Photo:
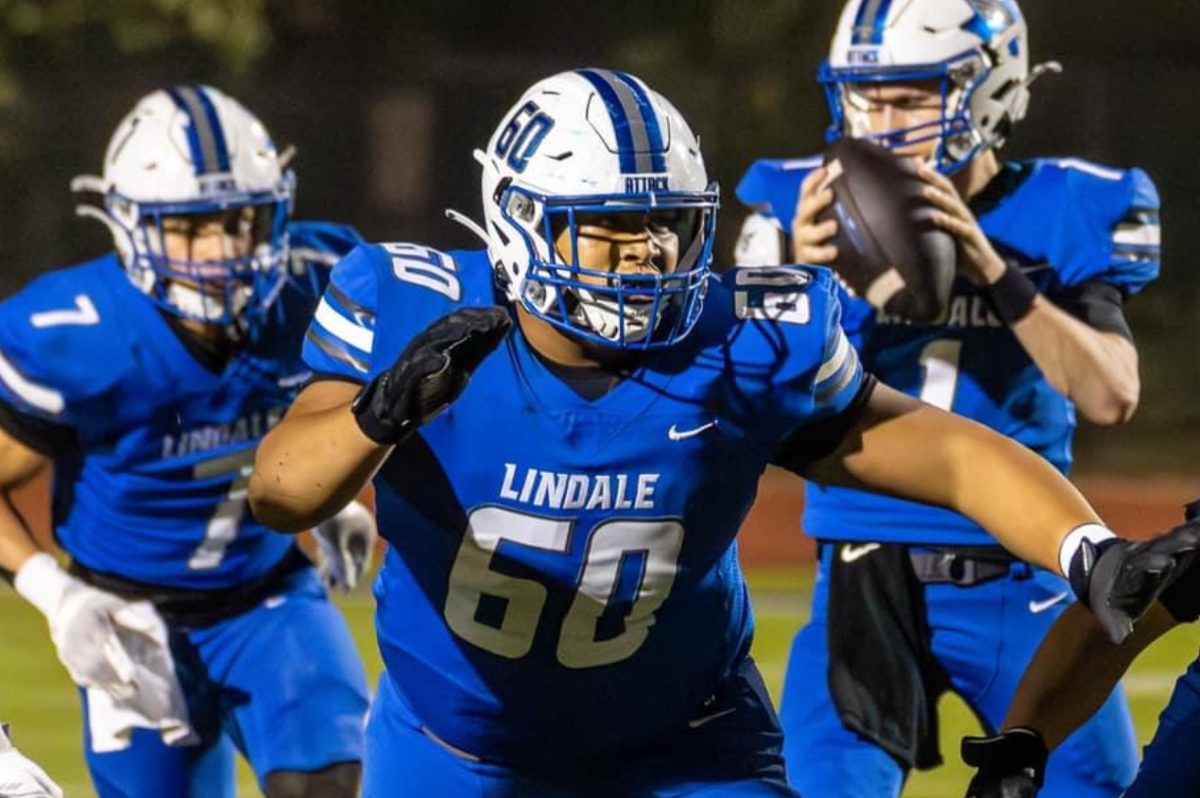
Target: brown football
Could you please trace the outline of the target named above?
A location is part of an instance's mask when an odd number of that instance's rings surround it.
[[[838,258],[832,266],[855,294],[887,313],[916,322],[929,323],[944,315],[956,267],[956,245],[953,236],[935,226],[931,218],[935,208],[923,195],[925,183],[918,177],[916,165],[910,158],[899,157],[873,142],[843,137],[825,151],[826,184],[833,190],[834,200],[817,218],[818,223],[832,218],[838,221],[838,232],[830,242],[838,248]]]

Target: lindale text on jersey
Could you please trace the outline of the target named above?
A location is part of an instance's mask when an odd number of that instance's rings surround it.
[[[554,509],[603,510],[625,509],[644,510],[655,510],[655,495],[660,473],[618,474],[590,474],[555,472],[529,468],[520,469],[515,464],[505,463],[500,498],[534,507]]]

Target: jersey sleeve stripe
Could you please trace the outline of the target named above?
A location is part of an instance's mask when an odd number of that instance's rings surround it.
[[[308,247],[293,247],[289,249],[290,259],[294,262],[302,262],[315,263],[327,266],[334,266],[341,258],[340,254]]]
[[[839,371],[828,380],[816,386],[815,398],[819,404],[826,404],[844,392],[849,387],[857,384],[862,373],[861,364],[854,350],[850,349],[851,355]]]
[[[0,381],[18,398],[34,408],[53,415],[60,415],[65,408],[65,401],[62,393],[46,386],[33,382],[20,373],[4,355],[0,353]]]
[[[1113,239],[1115,245],[1150,245],[1157,246],[1161,245],[1161,227],[1157,224],[1128,224],[1122,223],[1115,228]]]
[[[849,342],[843,331],[839,329],[837,333],[838,339],[833,353],[819,368],[815,382],[818,387],[841,369],[850,355],[851,349]]]
[[[347,351],[333,345],[318,335],[314,329],[310,328],[306,334],[306,340],[325,356],[337,363],[344,365],[364,374],[368,373],[368,366],[366,362]]]
[[[353,315],[357,323],[361,326],[373,328],[376,314],[373,310],[351,298],[331,282],[327,289],[327,296],[332,297],[339,307]]]
[[[367,353],[372,351],[374,339],[374,332],[366,328],[340,314],[329,303],[326,298],[322,298],[314,315],[314,321],[332,336],[361,351]]]

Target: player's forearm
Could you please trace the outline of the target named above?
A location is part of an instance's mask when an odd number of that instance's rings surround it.
[[[1060,574],[1059,548],[1070,531],[1083,524],[1097,522],[1097,516],[1080,493],[1045,460],[1019,444],[965,418],[941,411],[882,385],[873,394],[857,426],[832,456],[808,470],[814,480],[861,487],[955,510],[980,524],[1017,556]]]
[[[268,526],[284,532],[298,532],[311,527],[332,516],[359,494],[391,451],[392,447],[379,445],[362,434],[348,406],[343,405],[296,416],[289,415],[264,438],[257,451],[254,470],[250,483],[250,504],[256,518]]]
[[[6,491],[0,491],[0,569],[15,574],[28,559],[41,551],[35,542],[30,532],[14,508]]]
[[[1071,607],[1054,623],[1026,671],[1003,724],[1002,729],[1024,726],[1036,729],[1041,733],[1048,747],[1053,749],[1097,711],[1139,653],[1176,623],[1161,605],[1155,604],[1123,644],[1114,645],[1092,615],[1080,603]]]
[[[1137,353],[1132,344],[1119,335],[1097,331],[1067,313],[1040,295],[1028,315],[1011,328],[1027,352],[1054,387],[1073,401],[1085,418],[1096,424],[1112,425],[1128,422],[1137,408],[1140,391]]]

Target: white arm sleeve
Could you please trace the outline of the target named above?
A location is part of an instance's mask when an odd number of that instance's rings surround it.
[[[790,258],[785,257],[785,239],[784,232],[773,219],[758,213],[751,213],[744,221],[734,249],[735,265],[741,267],[775,266],[790,262]]]

